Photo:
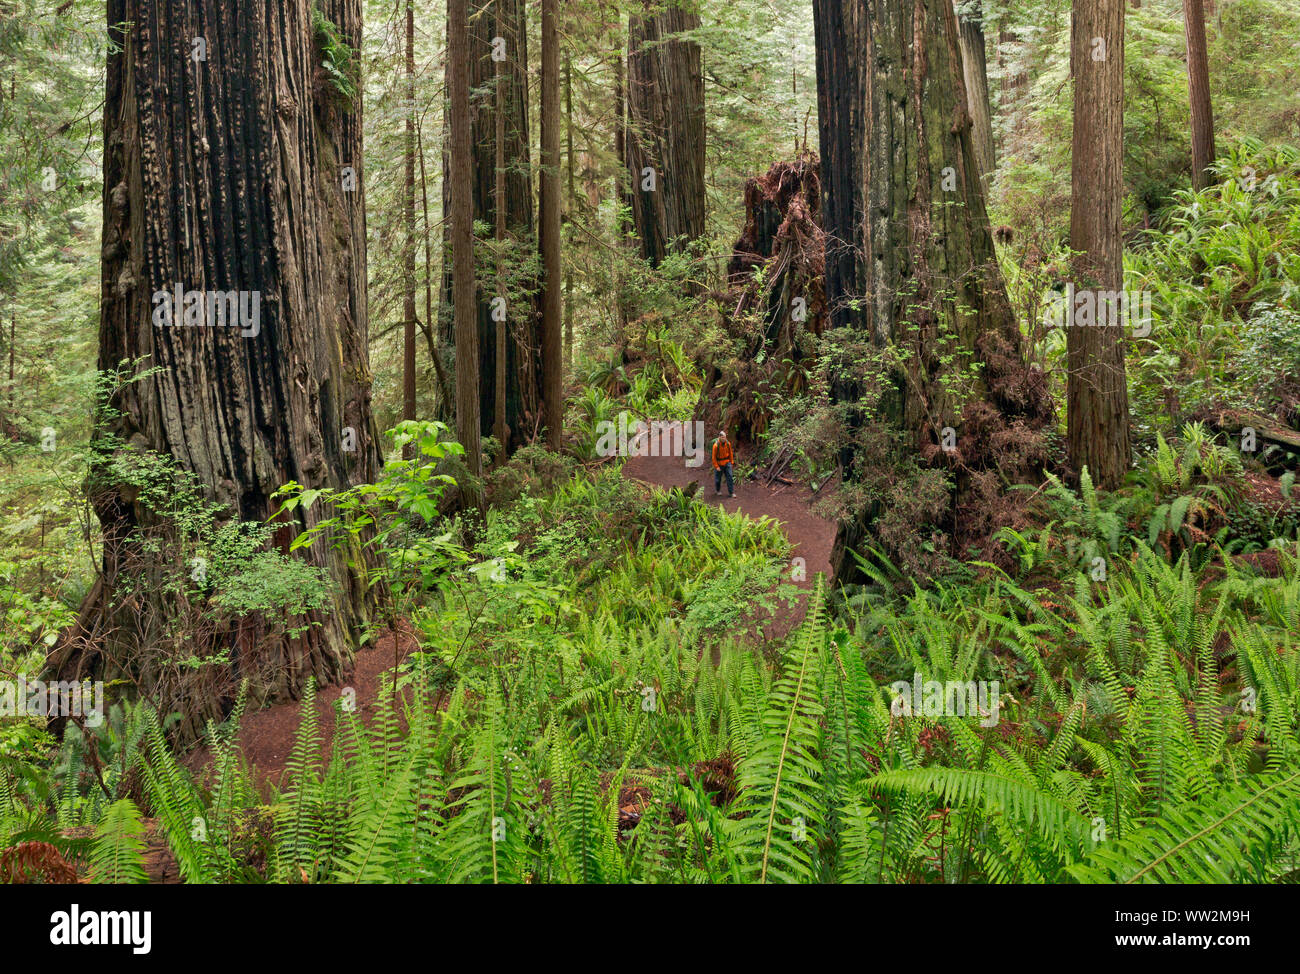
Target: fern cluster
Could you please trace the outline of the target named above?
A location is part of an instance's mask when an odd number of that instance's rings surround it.
[[[874,594],[832,607],[818,581],[801,628],[766,652],[734,622],[762,617],[772,593],[740,589],[727,625],[699,624],[729,565],[749,565],[771,581],[784,570],[785,544],[772,526],[723,515],[669,494],[648,499],[599,476],[495,515],[465,570],[446,570],[414,603],[421,648],[384,677],[366,717],[339,704],[322,722],[311,683],[286,769],[269,795],[257,787],[238,744],[244,697],[224,725],[209,727],[204,771],[198,775],[169,748],[164,719],[144,705],[112,715],[102,739],[65,738],[61,773],[52,780],[7,765],[0,767],[0,820],[6,845],[28,838],[62,841],[96,879],[137,882],[144,876],[143,829],[163,837],[185,881],[587,883],[1282,881],[1297,878],[1300,732],[1300,551],[1280,551],[1281,577],[1264,578],[1226,558],[1212,563],[1122,534],[1113,544],[1111,509],[1086,485],[1062,528],[1108,555],[1104,580],[1049,549],[1046,574],[988,574],[982,582],[889,592],[898,579],[877,561]],[[891,683],[915,679],[997,687],[978,713],[927,716],[897,708]],[[597,498],[609,505],[596,531],[572,532],[569,524]],[[1177,457],[1163,475],[1170,490],[1186,490]],[[94,825],[94,835],[58,838],[62,831]]]

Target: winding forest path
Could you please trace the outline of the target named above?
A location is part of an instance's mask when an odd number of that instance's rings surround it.
[[[737,481],[735,498],[713,495],[712,466],[706,461],[700,468],[688,468],[682,456],[631,457],[622,468],[624,476],[666,489],[699,483],[694,499],[734,512],[739,511],[755,519],[765,515],[778,521],[792,544],[791,558],[805,558],[804,579],[792,581],[805,593],[791,605],[777,600],[771,617],[749,619],[748,633],[767,643],[784,638],[802,622],[817,573],[831,577],[830,557],[837,525],[811,512],[811,493],[804,487],[777,484],[769,488],[755,480]],[[374,715],[376,698],[380,692],[392,692],[391,683],[386,690],[380,677],[419,645],[417,639],[409,631],[384,632],[374,646],[359,651],[345,686],[320,687],[315,706],[321,723],[322,755],[327,757],[335,731],[335,701],[350,689],[359,715],[367,726]],[[301,716],[301,704],[293,700],[246,713],[239,729],[244,754],[264,792],[269,784],[281,784]],[[191,755],[187,762],[195,771],[209,767],[210,755],[204,747]],[[737,446],[737,460],[744,458],[744,449]]]
[[[686,466],[686,457],[666,455],[630,457],[623,466],[623,476],[667,489],[688,488],[691,483],[698,483],[695,500],[720,507],[727,512],[741,512],[755,519],[766,515],[779,522],[792,545],[791,558],[804,558],[804,579],[792,581],[801,589],[811,593],[818,573],[822,573],[829,583],[832,575],[830,558],[836,534],[836,523],[812,512],[812,493],[804,487],[777,483],[769,487],[757,480],[742,480],[736,475],[736,497],[714,494],[713,470],[707,454],[712,438],[705,445],[705,462],[697,468]],[[800,623],[806,614],[807,595],[791,606],[779,604],[772,624],[764,626],[766,639],[772,640],[784,638]],[[659,454],[672,453],[671,446],[682,442],[679,426],[665,426],[660,435]],[[738,471],[747,451],[743,446],[735,445]],[[787,572],[785,580],[791,582],[791,573]]]
[[[419,649],[418,638],[404,628],[384,631],[373,645],[362,648],[355,654],[353,666],[343,684],[319,687],[314,705],[320,726],[321,746],[319,751],[322,761],[328,760],[336,730],[336,703],[346,694],[364,726],[370,727],[377,711],[376,702],[381,693],[393,694],[392,678],[383,679],[383,674],[396,666],[411,652]],[[277,702],[263,709],[249,709],[239,724],[239,739],[244,759],[254,771],[254,779],[263,795],[269,795],[269,785],[282,786],[301,720],[302,706],[300,700]],[[205,772],[211,768],[211,751],[203,745],[190,754],[184,761],[192,771]]]

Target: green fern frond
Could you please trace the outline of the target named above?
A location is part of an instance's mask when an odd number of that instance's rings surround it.
[[[1094,850],[1083,862],[1066,867],[1071,876],[1082,882],[1113,883],[1239,883],[1271,881],[1279,864],[1293,870],[1300,861],[1296,835],[1300,824],[1300,770],[1257,779],[1207,795],[1195,802],[1163,808],[1160,815],[1127,837]]]
[[[824,819],[823,797],[818,783],[822,773],[821,748],[821,702],[814,681],[818,655],[826,635],[821,577],[812,595],[810,612],[785,662],[783,674],[767,696],[755,744],[742,759],[737,770],[741,788],[737,806],[743,816],[734,826],[734,839],[760,884],[771,878],[786,882],[805,881],[813,877],[812,842]]]
[[[110,805],[96,830],[90,856],[91,876],[96,883],[141,884],[148,882],[144,859],[146,831],[138,810],[130,799],[123,798]]]
[[[868,787],[875,793],[931,794],[949,805],[983,809],[987,815],[1006,817],[1012,829],[1028,830],[1039,836],[1059,858],[1055,863],[1042,862],[1039,866],[1050,866],[1044,877],[1050,880],[1052,872],[1080,858],[1089,828],[1088,819],[1036,785],[993,773],[950,768],[930,767],[918,769],[885,772],[869,780]]]

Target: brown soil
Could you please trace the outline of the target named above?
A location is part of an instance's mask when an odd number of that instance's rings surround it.
[[[725,753],[716,759],[696,763],[689,770],[681,769],[676,772],[677,781],[685,786],[693,776],[715,807],[725,808],[735,799],[738,789],[735,762],[730,754]],[[618,799],[619,812],[618,829],[620,839],[636,828],[649,805],[655,801],[652,790],[640,779],[634,777],[620,788]],[[673,823],[680,824],[686,820],[686,813],[670,804],[669,813]],[[612,774],[606,773],[602,778],[601,789],[608,789],[612,781]],[[670,769],[661,769],[656,776],[661,778],[671,773]]]
[[[315,706],[321,726],[321,759],[328,759],[336,727],[336,703],[348,687],[355,691],[356,710],[365,725],[369,725],[376,711],[375,702],[380,691],[392,693],[392,680],[384,680],[381,689],[381,676],[419,645],[411,633],[389,631],[381,636],[374,645],[357,652],[351,677],[345,685],[324,687],[318,691]],[[287,701],[243,715],[239,738],[245,758],[263,799],[271,797],[272,785],[280,787],[301,719],[301,702]],[[145,868],[150,884],[172,884],[181,882],[178,865],[157,818],[145,818]],[[210,753],[207,747],[196,749],[183,762],[202,779],[210,768]],[[90,837],[93,829],[69,830],[68,835]],[[70,882],[85,881],[74,878]]]
[[[1278,550],[1272,548],[1233,556],[1233,561],[1239,566],[1249,566],[1255,569],[1263,576],[1269,578],[1280,578],[1283,574]]]
[[[354,690],[356,711],[367,726],[375,714],[375,702],[381,690],[381,674],[391,669],[419,644],[410,632],[385,632],[371,647],[364,648],[356,654],[353,671],[346,685],[319,688],[314,705],[321,724],[321,760],[328,758],[335,731],[336,715],[335,704],[346,689]],[[245,713],[240,725],[240,741],[244,755],[264,796],[269,794],[271,784],[280,787],[300,722],[301,703],[289,700],[258,711]],[[188,757],[186,764],[200,772],[208,767],[210,758],[207,748],[200,748]],[[392,680],[384,680],[385,692],[392,693]]]

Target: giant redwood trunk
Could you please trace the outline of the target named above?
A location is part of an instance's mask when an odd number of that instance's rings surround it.
[[[820,164],[823,224],[825,235],[825,287],[831,327],[862,327],[864,317],[858,300],[865,277],[862,243],[865,143],[866,71],[861,52],[868,40],[866,3],[837,0],[816,0],[813,6],[818,97]]]
[[[958,8],[958,37],[962,60],[964,80],[972,123],[972,141],[982,186],[987,194],[990,176],[995,169],[996,159],[992,128],[990,94],[988,85],[986,40],[980,0],[960,0]]]
[[[452,263],[452,305],[456,359],[456,427],[470,479],[461,485],[462,498],[469,504],[483,509],[483,496],[479,483],[482,473],[479,406],[481,386],[479,368],[482,333],[477,313],[473,208],[469,188],[473,183],[472,120],[469,82],[470,70],[468,0],[447,0],[448,47],[445,77],[449,137],[448,178],[451,188],[448,212]]]
[[[1076,293],[1108,294],[1122,290],[1123,94],[1125,0],[1075,0],[1071,36],[1071,62],[1075,88],[1072,154],[1072,194],[1070,246],[1077,254],[1072,267]],[[1094,483],[1110,490],[1119,487],[1131,462],[1130,424],[1125,362],[1125,337],[1122,323],[1100,323],[1100,313],[1092,320],[1080,319],[1071,308],[1067,330],[1067,442],[1072,467],[1080,471],[1086,466]]]
[[[952,0],[816,0],[819,102],[836,107],[821,132],[826,191],[822,213],[828,240],[844,241],[838,279],[832,281],[832,250],[827,251],[828,304],[835,324],[845,320],[896,362],[874,416],[865,416],[855,407],[863,391],[854,380],[840,379],[831,392],[844,405],[850,430],[882,420],[896,430],[899,455],[949,467],[955,478],[951,519],[946,526],[958,540],[966,493],[980,471],[999,467],[998,440],[1020,418],[1040,424],[1048,412],[1044,386],[1023,367],[1020,333],[997,264],[976,162]],[[846,551],[862,542],[877,511],[870,508],[843,522],[833,561],[844,576]],[[847,449],[841,455],[844,478],[852,483],[866,467],[888,461]],[[939,450],[946,427],[955,433],[955,449]],[[860,318],[834,312],[853,302],[861,305]],[[861,212],[852,203],[853,192],[860,191]],[[845,185],[845,171],[862,185]]]
[[[415,194],[416,118],[414,41],[415,31],[414,0],[406,0],[405,18],[405,88],[407,97],[405,129],[403,203],[405,236],[403,242],[402,265],[403,315],[403,420],[415,420],[417,415],[416,346],[416,227]],[[413,445],[408,444],[404,452],[408,460],[414,455]]]
[[[533,194],[531,185],[527,76],[528,58],[524,0],[470,0],[468,50],[472,155],[471,190],[473,221],[489,228],[484,239],[495,235],[498,208],[496,186],[498,93],[505,107],[503,158],[505,162],[504,184],[505,236],[518,245],[511,252],[521,257],[535,250]],[[506,297],[507,352],[506,371],[507,386],[505,419],[508,453],[529,440],[539,423],[542,348],[535,276],[530,265],[507,267],[506,281],[485,274],[477,292],[477,320],[480,380],[478,386],[480,429],[483,435],[494,434],[496,425],[496,322],[492,316],[494,298]],[[453,345],[452,260],[444,261],[440,339],[444,346]],[[444,212],[450,212],[452,188],[449,153],[444,153]],[[493,38],[499,36],[505,41],[500,62],[493,59]],[[450,244],[450,224],[445,225],[444,244]],[[497,93],[498,73],[504,90]]]
[[[548,448],[557,453],[561,446],[564,407],[563,396],[561,261],[561,208],[559,160],[559,71],[558,0],[542,0],[541,128],[541,168],[539,192],[540,253],[543,265],[542,297],[543,363],[543,380],[542,387]]]
[[[699,15],[679,5],[678,0],[634,6],[629,19],[629,45],[627,79],[627,127],[625,151],[630,180],[630,197],[633,220],[644,258],[656,267],[667,254],[702,235],[705,230],[705,120],[701,51],[698,43],[676,36],[699,27]]]
[[[111,458],[146,450],[171,457],[180,470],[191,472],[224,517],[263,522],[277,512],[272,493],[291,480],[310,488],[343,487],[375,478],[381,459],[370,407],[360,93],[342,93],[323,71],[319,29],[312,26],[315,5],[350,46],[361,45],[360,0],[255,0],[235,5],[221,0],[109,0],[107,21],[115,43],[108,56],[104,132],[104,204],[99,369],[134,372],[101,414],[96,444]],[[85,604],[77,627],[50,661],[60,678],[125,674],[160,706],[183,712],[182,736],[192,736],[206,717],[219,717],[238,678],[250,677],[255,697],[294,697],[311,675],[328,682],[342,678],[359,637],[372,620],[376,593],[368,586],[362,553],[316,544],[295,554],[325,573],[330,597],[297,637],[277,637],[265,618],[253,614],[184,630],[176,614],[200,595],[178,593],[174,579],[192,573],[168,529],[168,513],[102,462],[92,481],[92,501],[103,528],[102,575]],[[158,311],[179,288],[182,292],[243,291],[257,311],[253,326],[197,325],[177,306],[171,323]],[[284,520],[275,540],[283,547],[321,516],[319,504]],[[211,658],[216,653],[230,662],[177,675],[178,655]]]
[[[1203,0],[1183,0],[1192,142],[1192,185],[1198,191],[1207,187],[1211,180],[1210,167],[1216,157],[1213,116],[1209,80],[1207,48]]]

